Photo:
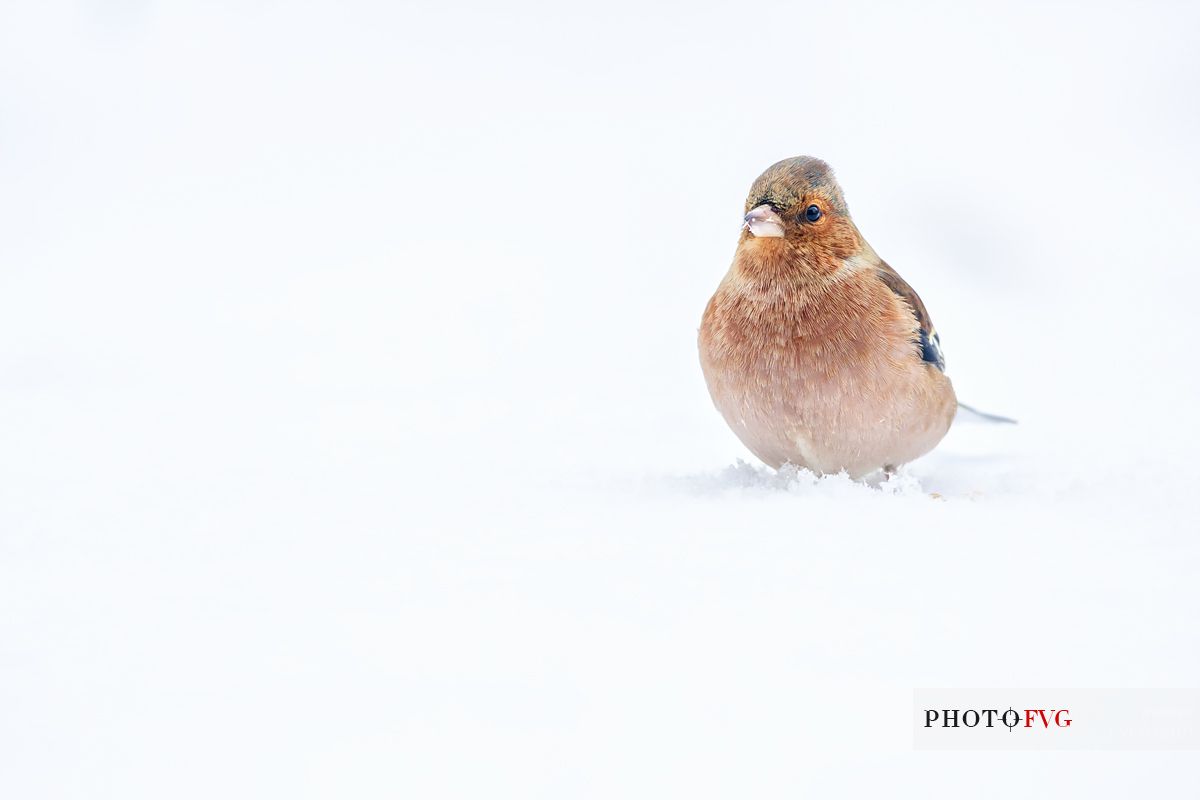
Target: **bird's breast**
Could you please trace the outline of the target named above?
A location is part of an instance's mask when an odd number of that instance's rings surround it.
[[[902,437],[928,415],[926,406],[946,406],[919,355],[912,335],[916,319],[895,295],[865,273],[852,273],[818,285],[749,282],[734,269],[717,290],[705,311],[699,337],[701,363],[713,401],[745,445],[773,467],[789,461],[825,471],[849,468],[883,457],[876,445],[884,439]]]

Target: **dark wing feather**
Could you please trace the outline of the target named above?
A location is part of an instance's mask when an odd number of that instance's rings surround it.
[[[945,372],[945,362],[940,346],[940,339],[934,328],[928,312],[919,296],[900,275],[885,262],[880,261],[877,270],[877,275],[894,293],[908,304],[913,311],[918,324],[916,340],[921,347],[923,360],[930,363],[941,371]]]

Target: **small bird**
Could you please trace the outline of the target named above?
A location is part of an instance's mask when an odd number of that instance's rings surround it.
[[[829,164],[803,155],[773,164],[754,182],[746,202],[743,228],[731,266],[705,310],[699,332],[700,361],[713,402],[741,441],[762,461],[775,468],[790,463],[823,474],[845,471],[856,480],[883,468],[887,472],[932,450],[946,434],[956,413],[957,399],[946,369],[939,338],[921,298],[866,242],[853,221]]]

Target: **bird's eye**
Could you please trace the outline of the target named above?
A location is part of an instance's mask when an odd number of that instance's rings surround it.
[[[809,222],[816,222],[822,215],[821,209],[816,205],[809,205],[804,212],[804,218]]]

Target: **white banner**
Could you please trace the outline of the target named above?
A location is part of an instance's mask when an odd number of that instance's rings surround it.
[[[1200,749],[1200,689],[915,689],[913,707],[914,749],[1056,749],[1155,750]]]

